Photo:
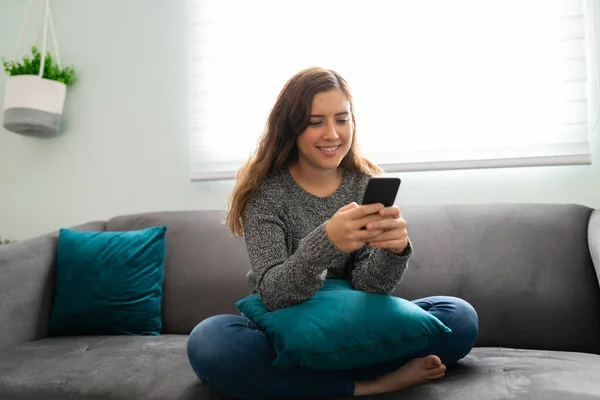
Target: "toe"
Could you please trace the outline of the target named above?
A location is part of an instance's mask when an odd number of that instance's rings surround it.
[[[445,376],[445,375],[446,374],[442,373],[440,374],[439,374],[428,377],[428,380],[434,380],[439,379]]]
[[[427,370],[428,376],[436,376],[440,374],[444,374],[446,371],[446,367],[443,365],[432,369]]]
[[[435,368],[437,368],[442,365],[441,359],[437,356],[433,355],[426,357],[425,361],[428,369]]]

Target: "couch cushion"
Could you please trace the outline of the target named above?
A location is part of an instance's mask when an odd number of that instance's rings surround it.
[[[68,398],[125,400],[142,399],[222,400],[227,399],[197,380],[189,365],[186,354],[186,335],[164,335],[159,337],[139,337],[121,336],[48,338],[0,351],[0,399],[15,400],[36,399],[55,400]],[[443,379],[399,392],[371,397],[380,400],[526,400],[534,399],[555,400],[588,400],[600,397],[600,382],[597,378],[600,370],[600,356],[580,353],[522,350],[499,348],[475,348],[468,356],[448,371]]]
[[[199,382],[189,364],[186,352],[187,336],[173,335],[135,337],[124,336],[59,337],[43,339],[0,351],[0,399],[15,400],[28,399],[61,400],[66,398],[126,400],[139,399],[203,399],[220,398],[210,389]]]
[[[524,350],[501,348],[475,348],[467,357],[448,370],[445,377],[438,381],[409,389],[401,393],[395,393],[378,397],[378,399],[395,400],[508,400],[533,400],[537,399],[552,400],[587,400],[600,398],[600,382],[597,375],[600,370],[600,356],[581,353]]]
[[[165,225],[142,230],[123,232],[89,232],[61,228],[57,246],[55,283],[53,304],[49,322],[49,336],[136,334],[159,335],[162,326],[161,311],[165,248]]]
[[[236,302],[237,308],[268,336],[275,348],[277,356],[272,365],[279,368],[303,367],[324,370],[353,369],[388,361],[406,356],[433,345],[452,331],[437,318],[414,303],[394,296],[385,296],[354,289],[346,279],[326,279],[323,287],[308,300],[290,307],[269,311],[256,293]]]
[[[223,313],[239,313],[235,307],[235,302],[249,294],[249,288],[245,279],[246,274],[250,267],[244,241],[233,237],[223,223],[225,216],[223,211],[176,211],[174,212],[161,212],[119,216],[108,221],[106,229],[116,231],[141,229],[159,225],[167,225],[166,242],[165,269],[163,289],[163,332],[169,334],[189,334],[196,324],[210,316]]]
[[[521,350],[502,348],[476,348],[456,365],[448,369],[444,378],[401,391],[366,398],[376,400],[548,400],[590,400],[600,398],[600,382],[597,377],[600,366],[600,356],[580,353]],[[333,400],[349,400],[353,397],[330,399]]]

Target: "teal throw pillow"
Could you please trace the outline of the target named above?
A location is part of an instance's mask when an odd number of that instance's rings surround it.
[[[61,228],[59,232],[56,259],[56,271],[53,302],[49,322],[49,336],[78,335],[117,335],[121,334],[134,335],[159,335],[162,327],[161,309],[164,266],[166,225],[141,230],[117,232],[87,232]]]
[[[302,367],[324,370],[339,370],[363,367],[399,358],[411,354],[435,343],[444,336],[450,334],[451,330],[438,319],[410,301],[390,295],[376,294],[355,290],[348,281],[340,279],[327,279],[321,289],[307,301],[290,307],[269,311],[255,293],[236,302],[236,307],[270,338],[278,355],[272,365],[281,369],[293,367]]]

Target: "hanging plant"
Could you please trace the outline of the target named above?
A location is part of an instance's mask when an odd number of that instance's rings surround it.
[[[6,82],[3,113],[3,126],[8,130],[16,133],[46,135],[57,134],[60,130],[61,122],[67,87],[75,82],[75,71],[73,66],[63,67],[61,65],[49,0],[41,0],[40,8],[42,15],[40,22],[43,26],[42,52],[35,46],[31,47],[32,54],[24,57],[18,61],[17,57],[23,34],[28,18],[32,0],[29,0],[15,54],[12,60],[8,61],[2,58],[4,69],[9,76]],[[54,47],[54,56],[46,50],[48,28],[52,36]]]
[[[26,56],[20,62],[12,61],[7,61],[3,56],[2,61],[4,69],[8,76],[27,75],[38,75],[40,70],[41,60],[41,54],[36,46],[31,46],[32,57]],[[75,72],[73,66],[62,68],[54,61],[50,52],[48,52],[45,57],[44,62],[44,72],[42,78],[55,81],[61,82],[68,86],[72,85],[75,81]]]
[[[0,246],[9,244],[14,242],[13,240],[5,239],[4,240],[1,236],[0,238]]]

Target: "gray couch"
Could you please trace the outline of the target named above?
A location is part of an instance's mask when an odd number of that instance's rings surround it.
[[[480,332],[475,349],[441,380],[404,391],[372,398],[409,400],[554,399],[600,399],[600,291],[598,280],[600,265],[600,211],[576,205],[498,204],[490,205],[405,207],[403,211],[415,249],[414,259],[395,294],[410,299],[430,295],[454,295],[471,302],[480,315]],[[150,213],[117,217],[105,222],[91,222],[78,228],[88,230],[132,230],[163,224],[168,225],[164,291],[164,333],[160,337],[102,336],[46,338],[46,329],[52,297],[56,233],[0,247],[0,400],[24,399],[220,399],[225,398],[198,382],[190,367],[186,355],[186,336],[198,322],[214,314],[237,313],[233,303],[249,293],[244,278],[249,266],[243,241],[232,237],[223,224],[221,211]]]

